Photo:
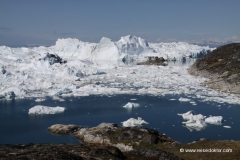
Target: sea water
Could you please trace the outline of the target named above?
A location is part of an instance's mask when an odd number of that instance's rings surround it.
[[[222,139],[233,140],[239,140],[240,129],[239,131],[240,121],[239,115],[240,111],[240,105],[231,105],[222,103],[202,102],[193,99],[197,105],[193,105],[188,102],[182,102],[178,100],[181,96],[166,96],[162,97],[147,95],[105,95],[103,96],[69,97],[63,99],[66,101],[59,101],[48,98],[42,102],[36,102],[35,99],[22,99],[7,101],[0,101],[0,143],[3,144],[36,143],[61,143],[76,144],[81,143],[72,135],[61,136],[52,134],[46,130],[50,126],[54,124],[74,124],[86,127],[93,127],[103,122],[115,123],[121,125],[121,122],[128,120],[130,118],[136,118],[140,117],[149,123],[143,127],[155,129],[173,139],[182,143],[191,142],[201,138],[206,138],[216,140]],[[204,129],[200,131],[193,130],[191,131],[182,125],[183,120],[182,117],[177,115],[179,113],[184,113],[190,110],[194,110],[196,114],[202,114],[206,116],[223,116],[223,121],[222,125],[209,125]],[[53,107],[59,106],[67,108],[63,113],[47,115],[29,115],[28,110],[36,105],[43,105]],[[129,102],[138,103],[139,107],[128,109],[122,107]],[[231,128],[225,128],[222,126],[231,126]]]

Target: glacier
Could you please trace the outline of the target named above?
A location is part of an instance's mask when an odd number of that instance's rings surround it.
[[[191,60],[209,52],[215,48],[204,47],[183,42],[165,43],[149,43],[140,37],[130,36],[121,37],[120,40],[115,42],[108,38],[104,37],[97,43],[84,42],[77,39],[68,38],[64,39],[58,39],[55,45],[48,47],[43,46],[26,48],[27,47],[13,48],[5,46],[0,46],[0,65],[1,69],[0,76],[0,100],[33,97],[43,99],[47,96],[53,97],[62,101],[61,97],[70,96],[104,95],[123,94],[138,94],[142,95],[147,94],[159,96],[172,95],[182,97],[180,100],[188,100],[184,103],[191,103],[193,98],[202,101],[208,101],[235,104],[240,104],[240,99],[239,95],[227,93],[223,93],[216,90],[212,90],[200,84],[208,79],[190,76],[187,71],[188,65],[149,66],[137,65],[127,62],[133,62],[144,61],[149,56],[157,56],[166,58],[169,61],[186,61]]]

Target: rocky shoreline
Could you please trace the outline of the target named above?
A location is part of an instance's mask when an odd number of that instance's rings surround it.
[[[193,75],[208,78],[209,80],[203,83],[203,85],[213,89],[216,89],[224,92],[228,92],[238,94],[240,94],[240,43],[232,43],[234,44],[230,44],[222,46],[213,51],[207,55],[197,60],[196,61],[188,70],[189,73]]]
[[[0,159],[5,159],[9,160],[18,159],[47,159],[92,160],[100,160],[104,159],[119,160],[131,159],[136,160],[166,160],[197,159],[202,159],[206,160],[211,159],[238,159],[240,155],[240,141],[233,141],[221,140],[215,141],[204,139],[200,139],[189,144],[181,144],[155,130],[141,127],[125,127],[110,123],[102,123],[97,126],[90,128],[86,128],[76,125],[68,125],[58,124],[50,126],[48,129],[51,133],[64,135],[65,134],[73,134],[82,144],[75,145],[67,144],[30,144],[0,145]],[[187,149],[201,149],[200,148],[210,152],[203,152],[187,152]],[[220,150],[227,149],[228,152],[211,152],[210,151],[215,148]]]

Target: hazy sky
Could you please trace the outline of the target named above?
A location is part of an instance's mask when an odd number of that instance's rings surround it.
[[[98,42],[104,36],[114,40],[119,40],[121,36],[132,35],[140,36],[150,42],[185,41],[189,42],[206,40],[223,41],[229,40],[240,41],[240,0],[0,0],[0,45],[15,46],[20,46],[30,44],[53,45],[57,38],[77,38],[83,41]]]

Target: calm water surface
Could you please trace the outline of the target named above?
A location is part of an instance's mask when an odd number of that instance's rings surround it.
[[[101,96],[75,97],[65,98],[65,101],[61,102],[49,99],[43,102],[35,102],[34,99],[30,99],[6,101],[0,101],[0,144],[21,143],[67,143],[76,144],[80,142],[71,135],[67,136],[59,136],[51,134],[47,130],[48,127],[54,124],[75,124],[87,127],[92,127],[104,122],[116,123],[120,125],[124,121],[130,118],[134,118],[141,117],[150,124],[144,126],[152,129],[153,128],[182,143],[191,142],[200,138],[218,139],[239,140],[240,138],[240,115],[240,105],[235,105],[212,103],[200,102],[193,99],[198,104],[194,106],[188,102],[181,102],[177,100],[173,101],[169,100],[172,98],[178,99],[181,97],[165,96],[165,97],[130,95],[117,95],[115,96]],[[194,110],[198,114],[218,116],[223,116],[224,120],[222,125],[208,125],[203,131],[190,131],[182,125],[183,118],[176,113],[184,113],[190,110]],[[58,106],[67,107],[64,113],[52,115],[29,115],[28,110],[38,104],[54,107]],[[129,102],[139,103],[141,107],[128,110],[122,107]],[[225,125],[233,127],[229,129],[223,127]],[[221,104],[221,108],[217,106]]]

